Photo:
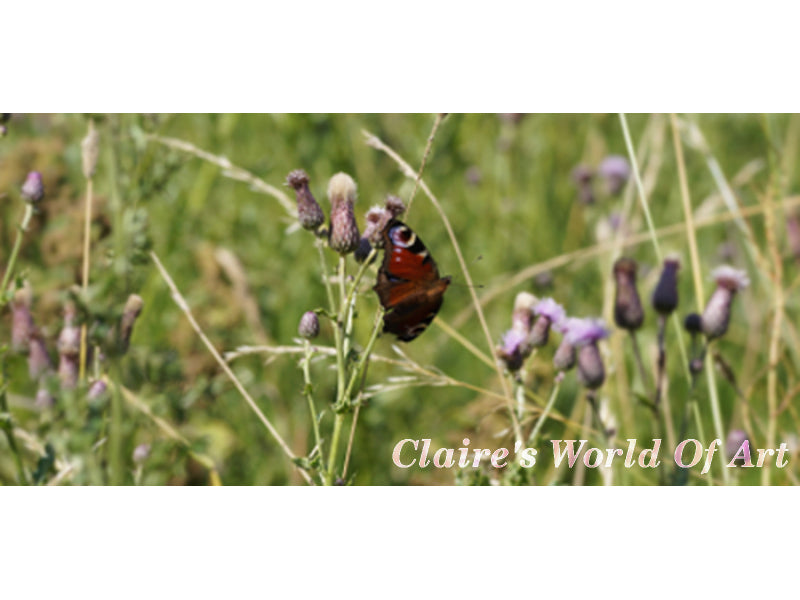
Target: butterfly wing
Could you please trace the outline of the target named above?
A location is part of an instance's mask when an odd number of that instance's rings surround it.
[[[433,319],[442,305],[444,292],[451,281],[449,277],[441,278],[435,263],[424,244],[414,232],[401,222],[393,219],[386,226],[383,231],[384,247],[384,256],[382,265],[379,270],[377,282],[374,288],[382,305],[387,311],[384,317],[384,332],[394,333],[401,341],[411,341],[424,331]]]

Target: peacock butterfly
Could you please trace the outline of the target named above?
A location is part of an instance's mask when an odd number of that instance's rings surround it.
[[[440,277],[436,264],[422,241],[408,226],[396,219],[391,219],[386,225],[382,233],[384,252],[383,262],[378,272],[377,282],[374,288],[385,311],[383,332],[394,333],[399,340],[408,342],[420,335],[432,321],[442,305],[444,293],[450,283],[450,277]]]

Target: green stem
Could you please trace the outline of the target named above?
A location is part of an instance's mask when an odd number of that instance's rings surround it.
[[[305,357],[302,363],[302,367],[305,387],[304,393],[308,401],[317,451],[319,454],[320,465],[324,466],[324,458],[321,437],[319,429],[318,416],[313,399],[312,386],[310,375],[310,361],[313,354],[308,339],[305,342]]]
[[[2,282],[0,285],[0,306],[5,306],[5,295],[7,288],[12,276],[22,241],[23,235],[26,232],[34,213],[34,208],[32,204],[26,202],[25,212],[21,223],[18,229],[15,241]]]
[[[535,447],[536,439],[539,433],[547,419],[555,403],[560,387],[560,382],[556,382],[552,390],[548,402],[529,437],[527,446],[531,447]]]

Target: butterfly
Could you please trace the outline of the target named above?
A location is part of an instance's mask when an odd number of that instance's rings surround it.
[[[444,293],[451,281],[450,277],[440,277],[436,264],[421,239],[405,224],[395,219],[391,219],[384,228],[382,234],[384,249],[383,262],[379,270],[375,290],[385,310],[383,331],[395,334],[399,340],[408,342],[420,335],[432,321],[442,305]]]

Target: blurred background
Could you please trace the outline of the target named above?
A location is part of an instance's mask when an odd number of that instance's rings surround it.
[[[202,345],[147,255],[151,248],[160,256],[208,337],[221,352],[248,345],[293,346],[302,313],[327,305],[313,236],[298,228],[278,199],[216,165],[222,157],[295,200],[285,175],[300,167],[309,174],[312,191],[327,214],[326,182],[341,170],[358,182],[357,219],[363,229],[365,212],[393,193],[407,200],[414,186],[389,156],[365,144],[364,130],[374,134],[418,170],[434,120],[434,115],[79,115],[14,115],[0,144],[0,264],[5,266],[24,207],[19,190],[29,170],[42,173],[46,194],[23,242],[17,269],[33,288],[32,313],[54,357],[67,290],[80,281],[85,180],[81,170],[81,142],[92,119],[100,135],[100,155],[94,183],[90,309],[98,314],[120,312],[129,294],[138,293],[145,301],[128,349],[110,374],[148,409],[124,403],[125,484],[209,484],[208,457],[224,485],[302,484],[295,470]],[[437,131],[423,177],[453,225],[496,344],[509,327],[514,297],[521,290],[555,298],[571,315],[604,317],[612,324],[614,243],[647,231],[632,178],[616,188],[596,170],[608,156],[628,156],[618,115],[449,114]],[[744,428],[755,446],[763,447],[772,417],[778,441],[788,441],[796,454],[799,340],[796,334],[799,245],[795,215],[799,119],[793,115],[694,115],[681,117],[687,181],[694,212],[706,300],[713,288],[711,269],[726,263],[748,271],[752,284],[734,302],[729,333],[717,345],[722,360],[718,383],[724,433]],[[497,475],[460,477],[455,469],[397,469],[391,462],[392,449],[401,438],[432,438],[432,448],[457,447],[469,436],[472,448],[512,447],[504,403],[465,386],[408,386],[376,392],[361,411],[350,468],[357,485],[485,483]],[[33,439],[25,451],[33,469],[37,444],[77,463],[64,483],[108,484],[102,455],[103,419],[94,424],[80,408],[70,415],[37,409],[24,355],[7,354],[6,379],[12,418]],[[682,259],[680,316],[698,308],[691,277],[672,128],[667,115],[627,116],[656,227],[663,250]],[[308,454],[313,443],[298,356],[258,354],[234,359],[233,370],[297,455]],[[490,350],[471,308],[470,294],[446,230],[428,198],[418,189],[406,221],[424,241],[443,274],[454,278],[438,318],[485,353]],[[617,330],[603,347],[609,375],[601,394],[621,439],[653,437],[652,414],[636,398],[635,369],[627,337]],[[502,393],[497,374],[435,323],[421,337],[401,349],[416,362],[471,386]],[[586,407],[573,374],[568,375],[540,440],[564,437],[566,420],[583,424]],[[784,291],[786,315],[775,370],[778,413],[770,417],[767,408],[770,334],[776,285]],[[639,262],[639,288],[647,307],[661,268],[647,234],[622,249]],[[679,424],[689,390],[671,327],[667,332],[669,397],[674,422]],[[538,398],[547,398],[553,380],[553,341],[532,360],[525,377]],[[312,364],[318,409],[332,398],[336,377],[329,358]],[[374,270],[358,306],[357,337],[365,343],[378,300],[370,288]],[[536,482],[602,484],[597,472],[549,474],[543,465]],[[719,177],[734,193],[753,237],[747,238],[729,214]],[[391,364],[372,363],[366,386],[380,385],[407,374]],[[706,440],[714,431],[705,379],[698,384],[698,409]],[[752,247],[784,268],[780,281],[771,286],[753,258]],[[639,341],[649,360],[654,356],[657,317],[649,309]],[[0,482],[14,482],[14,466],[4,439],[0,440]],[[655,484],[658,479],[642,471],[622,474],[614,483]],[[590,194],[576,182],[575,169],[581,165],[595,174]],[[763,218],[766,194],[780,207],[773,228]],[[735,474],[736,483],[759,484],[762,474],[753,468]],[[773,473],[772,483],[796,483],[796,466]],[[381,337],[375,353],[394,358],[391,336]],[[11,338],[8,310],[0,322],[0,344]],[[320,345],[333,345],[330,329],[323,324]],[[527,430],[542,406],[532,401]],[[147,446],[147,458],[134,460],[135,448]],[[166,433],[156,420],[167,423],[182,440]],[[187,142],[189,149],[165,143],[165,138]],[[700,437],[692,420],[686,437]],[[330,411],[323,416],[322,429],[330,429]]]

